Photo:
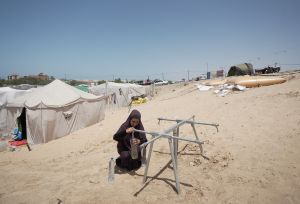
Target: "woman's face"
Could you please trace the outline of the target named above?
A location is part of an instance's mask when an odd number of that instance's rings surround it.
[[[136,118],[132,118],[130,122],[130,123],[132,127],[136,127],[139,123],[140,122],[139,119]]]

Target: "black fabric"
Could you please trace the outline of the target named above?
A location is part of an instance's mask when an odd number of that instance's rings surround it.
[[[138,159],[133,160],[131,157],[130,152],[131,151],[123,151],[119,153],[120,155],[120,157],[116,159],[116,165],[121,168],[124,169],[129,170],[127,171],[135,170],[139,169],[141,166],[141,156],[139,151],[139,155]]]
[[[117,147],[118,152],[120,156],[117,160],[116,163],[120,168],[124,168],[128,170],[132,170],[137,169],[141,166],[141,156],[140,149],[138,149],[139,154],[138,158],[134,160],[131,158],[130,151],[130,141],[132,137],[132,136],[131,132],[130,134],[126,133],[126,129],[131,127],[130,121],[133,118],[139,119],[139,123],[135,128],[135,129],[144,130],[144,128],[141,119],[141,115],[139,111],[135,110],[133,110],[130,114],[127,119],[120,127],[116,133],[114,134],[113,139],[117,141],[118,142]],[[134,137],[140,140],[140,144],[147,142],[147,139],[145,134],[144,133],[134,132]]]
[[[20,139],[27,139],[26,124],[26,110],[27,109],[23,108],[21,114],[17,119],[18,127],[19,129],[22,133],[22,138]]]

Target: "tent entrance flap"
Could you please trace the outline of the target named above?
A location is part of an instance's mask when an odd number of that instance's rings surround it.
[[[22,133],[22,139],[27,139],[27,135],[26,130],[27,132],[26,125],[26,108],[24,107],[23,106],[22,111],[20,115],[17,119],[17,122],[18,128]]]

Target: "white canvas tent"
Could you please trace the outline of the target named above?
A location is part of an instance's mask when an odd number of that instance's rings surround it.
[[[51,83],[43,87],[36,89],[29,93],[17,98],[12,102],[7,104],[8,111],[16,118],[21,115],[23,109],[26,113],[26,129],[27,139],[30,144],[44,143],[67,135],[74,131],[94,124],[104,119],[105,101],[105,96],[96,96],[82,91],[59,80],[56,80]]]
[[[0,90],[0,134],[5,134],[9,133],[12,128],[16,125],[15,120],[9,112],[8,112],[6,107],[7,103],[12,102],[15,98],[24,94],[31,90],[29,90],[23,91],[25,90],[19,90],[8,87],[1,87]]]
[[[137,85],[138,84],[123,83],[108,82],[95,86],[89,88],[89,92],[95,95],[104,95],[109,96],[110,102],[110,103],[115,105],[119,107],[127,106],[129,105],[131,101],[131,97],[136,96],[147,95],[149,91],[148,92],[149,87],[145,86]]]

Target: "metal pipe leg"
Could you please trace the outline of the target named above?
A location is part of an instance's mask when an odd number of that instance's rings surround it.
[[[178,161],[177,162],[178,157],[177,159],[178,151],[178,139],[173,138],[173,148],[174,156],[176,164],[176,169],[177,167],[177,163]],[[178,130],[177,128],[173,130],[173,136],[174,136],[178,137],[178,133],[177,135]]]
[[[144,173],[143,183],[145,183],[147,179],[147,175],[150,162],[152,151],[154,142],[153,144],[153,141],[150,145],[150,147],[148,155],[146,162],[146,167]],[[153,136],[152,138],[154,138]]]
[[[180,194],[180,186],[178,174],[177,169],[177,164],[174,154],[174,142],[173,144],[172,139],[168,139],[170,148],[170,151],[172,159],[173,167],[174,175],[176,183],[176,185],[177,193]]]
[[[141,151],[141,158],[142,166],[145,166],[146,164],[147,155],[145,154],[147,154],[146,149],[146,147],[144,147]]]
[[[195,126],[194,124],[191,124],[192,127],[196,138],[199,142],[200,141],[196,131]],[[199,144],[201,154],[203,155],[203,149],[202,144]]]

